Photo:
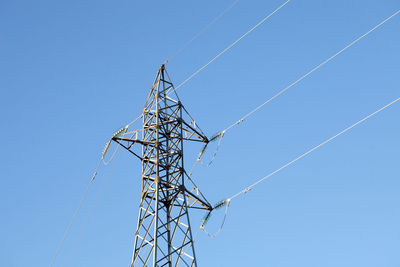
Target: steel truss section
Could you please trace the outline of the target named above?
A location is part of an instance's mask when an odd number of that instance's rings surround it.
[[[115,137],[112,139],[141,160],[142,164],[142,189],[138,220],[131,266],[197,266],[192,233],[190,225],[188,209],[193,208],[211,210],[211,206],[185,172],[184,165],[183,141],[187,140],[207,143],[208,139],[199,128],[183,106],[174,89],[163,64],[158,71],[143,111],[143,126],[128,137],[124,135]],[[135,151],[134,143],[142,146],[142,152]],[[173,94],[167,94],[173,89]],[[142,138],[138,138],[141,132]]]

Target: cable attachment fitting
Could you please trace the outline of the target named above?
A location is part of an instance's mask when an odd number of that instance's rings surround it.
[[[250,187],[245,188],[241,193],[244,194],[245,194],[251,190],[253,189]]]
[[[97,176],[97,172],[96,170],[92,177],[90,182],[92,182],[95,178]]]
[[[243,118],[239,120],[234,124],[237,125],[243,122],[244,120],[244,118]]]

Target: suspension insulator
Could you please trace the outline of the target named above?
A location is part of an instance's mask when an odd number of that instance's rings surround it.
[[[103,150],[102,155],[103,160],[105,156],[109,149],[111,144],[111,140],[109,140],[106,144]]]
[[[204,217],[202,221],[201,226],[205,226],[209,220],[211,216],[211,211],[209,211]]]
[[[126,132],[128,128],[128,126],[126,126],[119,129],[119,130],[114,133],[113,138],[116,137],[118,137],[123,134],[126,133]]]
[[[223,200],[215,204],[213,209],[215,209],[213,210],[219,209],[226,205],[227,204],[227,200]]]
[[[205,152],[208,146],[208,144],[205,144],[200,152],[198,156],[198,159],[196,160],[200,161],[201,158]]]
[[[216,141],[216,140],[224,135],[224,132],[220,132],[218,133],[213,135],[209,140],[209,142],[211,142]]]

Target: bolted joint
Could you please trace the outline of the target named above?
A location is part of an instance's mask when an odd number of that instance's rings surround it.
[[[181,193],[185,192],[185,188],[184,185],[180,185],[179,188],[179,192]]]
[[[167,209],[169,209],[169,208],[171,205],[171,201],[169,200],[165,200],[163,201],[159,201],[162,202]]]
[[[141,195],[141,199],[144,199],[147,195],[147,191],[142,191]]]

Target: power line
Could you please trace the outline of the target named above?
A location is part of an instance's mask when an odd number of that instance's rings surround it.
[[[299,156],[293,160],[285,164],[281,167],[267,175],[263,177],[254,183],[228,198],[220,202],[226,205],[224,217],[222,222],[218,230],[215,234],[209,234],[205,228],[206,221],[204,219],[200,227],[208,236],[213,238],[217,236],[221,232],[225,222],[227,216],[229,205],[231,200],[239,196],[239,195],[247,193],[260,183],[278,173],[311,153],[319,148],[332,141],[338,137],[343,134],[365,121],[387,108],[399,101],[400,101],[400,97],[391,102],[372,113],[357,122],[346,128],[337,134],[329,138],[323,142],[304,153]],[[210,211],[207,215],[207,220],[212,215]],[[222,207],[222,205],[219,206]]]
[[[214,136],[218,138],[223,138],[226,132],[233,128],[234,126],[238,125],[246,119],[252,115],[260,109],[265,105],[273,100],[291,88],[320,68],[348,49],[361,40],[377,29],[383,25],[395,16],[399,14],[400,10],[399,10],[381,22],[359,37],[347,45],[342,49],[321,63],[315,67],[286,87],[257,107],[226,128],[215,135]],[[200,153],[197,161],[201,161],[201,158],[204,153]],[[206,144],[201,151],[204,151],[208,144]],[[218,149],[221,143],[221,139],[218,144],[217,149]],[[215,152],[212,160],[214,160],[216,155],[215,156]]]
[[[59,245],[58,246],[55,254],[50,264],[50,267],[52,267],[69,233],[77,215],[86,198],[88,192],[93,182],[97,175],[99,169],[102,161],[104,165],[108,165],[112,160],[116,154],[118,150],[118,147],[115,149],[111,157],[108,161],[105,161],[105,157],[110,147],[112,138],[125,134],[129,126],[137,120],[140,116],[139,117],[126,126],[120,129],[114,133],[114,134],[106,144],[102,152],[102,155],[98,163],[94,173],[84,192],[78,205],[74,212],[72,217],[62,238]]]
[[[94,180],[97,175],[97,172],[103,159],[104,158],[100,159],[93,175],[85,190],[77,207],[74,212],[72,217],[62,238],[58,246],[55,254],[50,264],[50,267],[52,267],[64,243],[71,229],[73,223],[82,205],[86,198],[88,192]]]
[[[139,119],[142,118],[142,114],[140,115],[128,124],[127,124],[126,128],[128,128]]]
[[[257,111],[265,105],[282,94],[301,81],[320,68],[336,57],[367,36],[374,31],[387,22],[395,16],[400,13],[400,10],[399,10],[393,14],[389,17],[384,20],[362,35],[356,39],[339,51],[318,65],[302,76],[285,88],[280,91],[276,94],[260,105],[248,113],[240,119],[222,131],[220,132],[225,132],[229,130],[236,125],[237,125]]]
[[[313,148],[304,153],[293,160],[287,163],[281,167],[269,174],[265,176],[251,185],[230,197],[228,200],[231,200],[242,194],[246,193],[260,183],[286,168],[309,154],[317,149],[330,142],[336,138],[350,130],[356,126],[367,120],[380,112],[394,104],[400,100],[400,97],[399,97],[376,111],[367,116],[355,123],[343,130],[337,134],[331,137]]]
[[[207,63],[196,71],[175,88],[168,91],[167,94],[168,95],[173,91],[171,90],[176,90],[178,89],[194,77],[209,65],[229,50],[241,40],[261,25],[273,15],[291,1],[292,0],[288,0],[280,6],[271,13],[269,14],[260,21],[252,28],[235,41]]]
[[[251,111],[244,116],[233,124],[216,134],[210,141],[213,140],[220,139],[218,143],[216,151],[214,154],[212,159],[208,165],[210,165],[215,158],[222,139],[225,133],[233,127],[239,124],[261,108],[266,104],[273,100],[298,83],[339,55],[361,40],[387,22],[395,16],[400,13],[400,9],[393,14],[356,39],[339,51],[315,67],[269,99],[262,104]],[[228,206],[231,200],[242,194],[246,193],[259,183],[265,180],[289,166],[312,152],[322,146],[348,131],[357,125],[368,119],[383,110],[400,100],[400,97],[392,102],[375,112],[369,115],[336,135],[332,137],[310,150],[268,175],[262,178],[255,183],[239,192],[226,200],[227,205],[224,217],[223,222],[217,233],[214,235],[209,234],[205,229],[203,223],[201,227],[209,236],[213,237],[220,232],[226,219]],[[207,147],[207,143],[200,153],[198,158],[196,162],[193,166],[189,176],[190,177],[193,171],[197,165],[197,162],[201,161],[202,156]],[[211,61],[198,71],[196,72],[177,87],[176,89],[181,86],[199,72],[203,69],[214,60],[218,57],[218,56]]]
[[[241,0],[235,0],[235,1],[225,9],[216,17],[209,23],[205,26],[187,42],[173,54],[168,58],[165,60],[165,64],[166,63],[170,61],[176,57],[176,56],[182,52],[195,40],[200,36],[210,27],[215,23],[229,11]]]
[[[260,109],[265,105],[282,94],[301,81],[326,64],[358,42],[383,25],[395,16],[399,14],[400,10],[399,10],[381,22],[359,37],[347,45],[342,49],[318,65],[296,80],[288,86],[283,89],[263,103],[245,115],[237,121],[215,135],[214,134],[215,139],[222,139],[227,131],[228,131],[235,126],[239,124],[256,112]],[[197,161],[201,161],[202,156],[208,145],[206,143],[199,155]],[[218,145],[216,151],[217,152],[222,140],[219,140]],[[215,158],[217,153],[214,153],[211,163]],[[192,169],[191,174],[197,165],[197,164],[195,164]]]

